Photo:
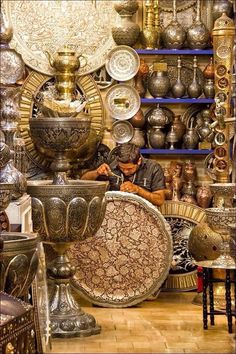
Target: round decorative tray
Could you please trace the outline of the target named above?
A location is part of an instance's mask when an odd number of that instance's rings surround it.
[[[112,78],[118,81],[127,81],[133,78],[137,73],[139,68],[140,62],[139,55],[135,51],[135,50],[128,46],[122,45],[116,47],[109,52],[106,62],[105,66],[108,73]]]
[[[72,281],[72,285],[79,293],[79,294],[95,304],[106,307],[125,307],[134,305],[139,303],[147,298],[158,290],[166,278],[168,274],[172,258],[172,239],[169,227],[161,213],[153,205],[137,195],[121,192],[106,192],[107,204],[105,217],[101,227],[95,236],[74,245],[68,253],[73,265],[77,267],[77,271],[75,276]]]
[[[13,26],[13,38],[10,43],[10,47],[16,49],[22,56],[25,63],[33,69],[47,75],[53,75],[55,71],[51,67],[44,51],[48,51],[53,55],[66,45],[76,50],[77,54],[83,54],[86,58],[87,62],[85,66],[81,67],[78,74],[83,75],[93,72],[105,64],[106,58],[111,49],[116,46],[111,34],[111,28],[116,23],[117,14],[114,9],[112,1],[103,0],[99,0],[99,5],[96,6],[96,1],[62,1],[54,0],[50,1],[40,0],[29,0],[25,1],[17,0],[12,1],[4,0],[1,3],[1,10],[6,16],[7,21]]]
[[[127,121],[116,121],[112,126],[112,131],[111,133],[114,140],[118,143],[126,143],[130,141],[132,139],[134,132],[133,126]]]
[[[140,107],[141,102],[140,97],[137,91],[132,87],[126,84],[119,84],[115,85],[108,90],[105,99],[105,103],[112,117],[119,120],[127,120],[134,116],[138,111]]]

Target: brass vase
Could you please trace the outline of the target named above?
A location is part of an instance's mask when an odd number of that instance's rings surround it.
[[[201,95],[202,91],[202,88],[198,81],[197,76],[197,58],[198,57],[194,56],[193,63],[193,79],[192,81],[187,88],[187,92],[189,97],[193,98],[197,98]]]
[[[165,133],[160,129],[163,127],[159,126],[154,126],[149,130],[148,134],[148,138],[149,144],[152,148],[156,149],[160,149],[164,148],[165,142]]]
[[[140,37],[141,43],[144,49],[153,49],[157,47],[158,33],[154,25],[154,6],[153,2],[149,1],[145,1],[145,17],[143,29],[140,34]]]
[[[181,59],[182,58],[178,57],[177,64],[177,77],[176,81],[172,87],[171,88],[172,93],[175,98],[180,98],[184,96],[185,94],[186,88],[182,81],[181,80]]]

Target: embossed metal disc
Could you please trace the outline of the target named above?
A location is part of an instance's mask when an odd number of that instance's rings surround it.
[[[47,82],[51,79],[49,76],[32,71],[25,81],[22,87],[22,93],[20,103],[20,111],[21,119],[19,124],[22,138],[24,139],[26,147],[27,155],[34,164],[44,171],[49,169],[50,161],[37,150],[31,138],[29,130],[29,118],[35,118],[36,110],[33,100],[32,95],[36,96]],[[85,95],[90,103],[88,106],[88,112],[91,117],[91,126],[96,132],[99,138],[102,136],[101,131],[102,133],[104,118],[104,112],[102,100],[100,92],[94,80],[91,75],[86,75],[77,78],[77,86],[83,95]]]
[[[134,133],[134,130],[132,124],[127,121],[118,121],[114,123],[113,122],[112,129],[112,133],[111,131],[112,137],[117,143],[125,143],[129,142],[132,138]]]
[[[25,68],[24,62],[23,61],[21,55],[16,52],[12,49],[8,48],[1,48],[0,53],[0,80],[1,84],[5,85],[14,84],[23,77]]]
[[[110,51],[107,58],[106,63],[106,69],[109,75],[114,79],[120,81],[127,81],[133,78],[137,74],[139,67],[140,63],[140,59],[138,55],[135,50],[128,46],[120,45]]]
[[[7,19],[11,24],[13,28],[13,38],[10,43],[10,46],[15,49],[22,55],[23,59],[28,66],[44,74],[53,75],[53,70],[50,66],[44,51],[49,51],[52,55],[62,48],[67,45],[76,50],[78,54],[82,54],[87,58],[87,63],[84,67],[85,62],[81,59],[81,67],[79,71],[79,75],[84,75],[94,71],[104,65],[108,53],[115,45],[111,33],[111,29],[115,21],[117,15],[113,7],[113,1],[99,0],[99,4],[95,1],[69,0],[52,0],[48,1],[42,0],[29,0],[25,1],[19,0],[3,0],[3,9]]]
[[[197,285],[196,278],[196,266],[188,250],[188,241],[190,233],[194,226],[204,221],[206,217],[204,209],[188,203],[172,201],[166,201],[159,209],[167,221],[171,228],[173,240],[173,258],[170,273],[168,276],[163,288],[166,291],[187,291],[196,289]]]
[[[69,256],[73,263],[77,269],[76,274],[72,281],[72,285],[78,290],[79,294],[92,302],[101,306],[112,307],[126,307],[139,303],[158,290],[166,278],[169,271],[172,258],[172,238],[170,232],[169,226],[157,208],[147,201],[137,195],[121,192],[106,192],[107,206],[104,220],[101,227],[95,236],[84,241],[76,244],[69,250]]]
[[[120,120],[127,120],[134,116],[139,110],[141,104],[141,100],[139,95],[135,88],[129,85],[125,84],[118,84],[111,87],[107,92],[105,99],[105,103],[110,113],[111,117]]]

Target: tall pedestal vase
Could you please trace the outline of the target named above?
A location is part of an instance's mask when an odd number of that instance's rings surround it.
[[[152,1],[145,1],[144,5],[145,7],[145,13],[144,18],[145,18],[144,22],[143,29],[140,34],[141,43],[144,49],[154,49],[157,47],[158,33],[154,25],[154,5]]]

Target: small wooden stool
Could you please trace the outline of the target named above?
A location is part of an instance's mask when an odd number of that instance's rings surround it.
[[[212,265],[212,261],[204,261],[196,263],[203,268],[203,328],[208,330],[208,316],[210,316],[210,321],[211,325],[215,325],[215,315],[227,315],[228,331],[230,333],[234,332],[233,331],[232,317],[236,317],[236,308],[232,309],[231,300],[231,284],[234,283],[234,292],[233,296],[236,305],[236,269],[221,267],[218,266],[216,267]],[[214,305],[214,283],[218,283],[222,281],[225,285],[225,293],[226,307],[225,311],[215,310]],[[213,273],[213,269],[225,269],[226,273],[226,277],[222,280],[223,279],[214,278]],[[232,270],[233,272],[233,279],[231,275]],[[208,300],[208,292],[209,294],[209,303]],[[209,304],[209,312],[208,309],[208,302]]]

